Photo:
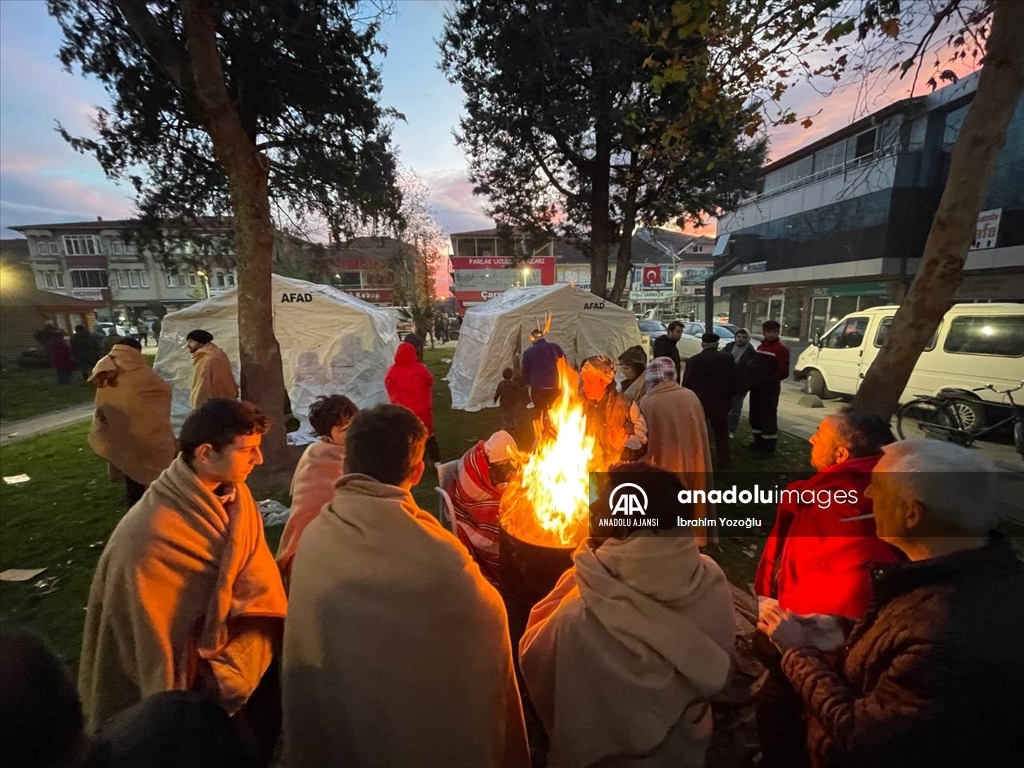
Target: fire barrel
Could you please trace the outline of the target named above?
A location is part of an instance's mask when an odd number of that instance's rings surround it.
[[[535,604],[552,590],[559,579],[572,565],[572,557],[575,547],[552,547],[533,544],[517,538],[502,526],[500,530],[499,548],[501,592],[508,612],[510,633],[513,649],[517,654],[519,641],[523,635],[530,612]]]

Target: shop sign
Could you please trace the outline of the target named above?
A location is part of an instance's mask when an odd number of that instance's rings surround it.
[[[969,250],[974,251],[994,248],[997,242],[1002,209],[983,210],[978,214],[975,239]]]
[[[767,261],[761,261],[757,262],[752,262],[744,265],[742,271],[745,273],[762,273],[767,271]]]
[[[389,305],[393,299],[393,289],[389,288],[376,289],[348,290],[345,292],[360,300],[370,303],[380,303],[384,305]]]
[[[827,296],[837,297],[850,296],[883,295],[887,296],[889,292],[889,284],[885,282],[869,282],[865,283],[854,283],[817,286],[812,289],[812,296],[822,297]]]

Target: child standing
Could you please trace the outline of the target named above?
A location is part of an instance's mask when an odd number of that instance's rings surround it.
[[[503,379],[498,385],[494,398],[494,402],[499,403],[501,418],[500,429],[511,433],[517,429],[520,407],[527,402],[527,391],[525,385],[513,378],[513,369],[505,368],[502,373]]]

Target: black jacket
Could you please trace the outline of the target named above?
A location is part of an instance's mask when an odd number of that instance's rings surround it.
[[[748,341],[738,361],[736,361],[736,394],[748,392],[751,385],[751,365],[753,364],[755,353],[754,344]],[[734,341],[726,344],[723,351],[732,355],[735,345]]]
[[[696,393],[708,417],[723,416],[727,415],[730,409],[732,396],[736,390],[736,366],[732,355],[713,349],[705,349],[688,360],[683,377],[683,385]]]
[[[674,362],[676,370],[676,381],[679,381],[681,369],[681,363],[677,343],[666,334],[655,339],[652,351],[652,359],[659,357],[666,357],[671,358]]]
[[[853,767],[877,768],[923,766],[931,768],[1020,765],[1024,729],[1024,567],[1007,539],[995,534],[987,546],[928,560],[875,567],[872,572],[873,600],[866,615],[850,635],[844,660],[837,670],[821,652],[810,648],[786,652],[781,666],[806,704],[809,717],[808,743],[814,768]]]

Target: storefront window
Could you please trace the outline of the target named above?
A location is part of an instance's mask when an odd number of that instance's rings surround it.
[[[785,298],[781,322],[781,335],[788,337],[799,337],[801,333],[801,323],[803,315],[803,309],[804,297],[797,295],[787,295]]]

